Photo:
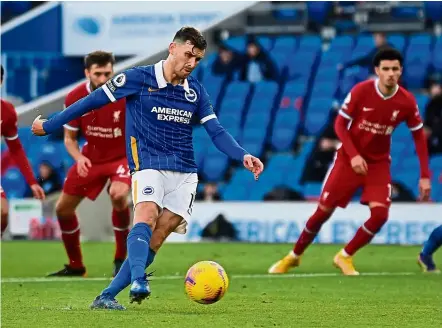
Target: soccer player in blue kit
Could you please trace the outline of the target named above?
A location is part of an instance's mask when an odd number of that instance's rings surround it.
[[[204,56],[207,44],[202,34],[193,27],[183,27],[178,31],[169,47],[169,58],[154,65],[134,67],[118,74],[104,85],[48,120],[37,117],[32,126],[33,133],[40,136],[52,133],[68,122],[108,103],[126,97],[126,150],[132,177],[132,194],[134,205],[134,225],[127,238],[128,256],[117,275],[110,284],[92,303],[91,308],[124,310],[125,308],[115,300],[115,296],[130,284],[130,301],[139,303],[151,293],[145,270],[153,261],[155,254],[170,233],[185,233],[187,222],[191,215],[198,180],[192,142],[192,121],[196,116],[205,128],[217,148],[233,159],[243,162],[244,167],[251,171],[257,180],[263,169],[263,164],[259,159],[247,153],[219,123],[204,87],[190,74]]]

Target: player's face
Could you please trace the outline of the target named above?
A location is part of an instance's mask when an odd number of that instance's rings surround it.
[[[113,73],[113,67],[112,63],[109,63],[104,66],[98,66],[97,64],[93,64],[89,69],[85,69],[85,74],[91,83],[93,91],[103,85],[112,77]]]
[[[374,68],[377,74],[382,85],[388,88],[395,88],[398,83],[400,77],[402,73],[402,68],[400,62],[397,60],[381,60],[379,67]]]
[[[183,79],[187,78],[190,74],[195,68],[204,56],[205,50],[198,49],[192,44],[188,40],[185,44],[176,43],[172,43],[170,51],[173,56],[175,65],[175,73],[179,78]]]

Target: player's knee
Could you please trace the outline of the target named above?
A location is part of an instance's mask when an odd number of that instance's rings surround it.
[[[371,213],[370,219],[365,222],[364,224],[365,228],[374,234],[378,233],[381,229],[383,225],[387,222],[389,214],[389,208],[387,207],[381,206],[377,206],[370,209]]]
[[[310,217],[306,224],[306,227],[309,231],[314,232],[318,232],[321,228],[324,223],[330,218],[334,210],[333,208],[327,208],[320,205],[319,205],[317,209],[314,214]]]
[[[67,203],[58,201],[56,205],[55,210],[57,217],[60,220],[64,220],[68,219],[74,215],[75,215],[75,208],[74,208],[68,204]]]
[[[110,198],[113,206],[116,210],[122,210],[126,208],[128,203],[127,197],[129,192],[129,190],[128,186],[124,185],[125,186],[116,186],[112,185],[109,191]]]

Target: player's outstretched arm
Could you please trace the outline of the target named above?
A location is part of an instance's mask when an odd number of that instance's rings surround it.
[[[102,88],[99,88],[87,96],[79,100],[49,120],[40,119],[41,115],[34,120],[32,127],[33,134],[40,136],[52,133],[63,126],[65,124],[97,108],[99,108],[111,102],[111,101]]]
[[[251,155],[239,145],[235,139],[223,128],[214,114],[211,114],[214,116],[203,123],[205,128],[212,140],[215,146],[221,151],[231,158],[243,162],[244,167],[251,171],[255,176],[256,180],[262,172],[264,168],[263,164],[258,158]]]
[[[79,100],[49,120],[40,119],[40,116],[35,120],[32,126],[32,132],[36,135],[40,136],[53,133],[53,132],[74,119],[79,117],[95,109],[100,108],[111,102],[115,102],[122,98],[135,94],[140,90],[144,82],[144,74],[140,69],[135,67],[122,72],[106,82],[103,86],[97,89],[87,96]]]

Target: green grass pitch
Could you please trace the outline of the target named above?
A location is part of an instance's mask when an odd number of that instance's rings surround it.
[[[301,267],[288,275],[267,277],[266,272],[271,264],[289,251],[292,245],[276,244],[207,243],[193,244],[166,244],[160,252],[151,268],[155,273],[155,278],[151,283],[152,297],[140,305],[128,303],[128,289],[124,291],[116,298],[129,309],[123,312],[91,311],[88,306],[109,281],[112,267],[113,243],[83,243],[83,252],[88,272],[88,278],[63,280],[43,279],[46,274],[61,268],[66,259],[61,242],[2,242],[1,327],[144,327],[368,327],[442,327],[442,275],[421,274],[416,263],[419,247],[381,246],[370,246],[360,251],[355,258],[355,266],[363,275],[356,277],[344,277],[331,265],[334,254],[340,249],[340,245],[312,245],[305,254]],[[184,274],[191,265],[200,260],[215,260],[225,268],[230,278],[230,287],[224,298],[214,305],[201,305],[190,301],[184,293]],[[436,254],[435,260],[442,266],[442,251]]]

